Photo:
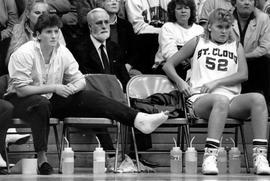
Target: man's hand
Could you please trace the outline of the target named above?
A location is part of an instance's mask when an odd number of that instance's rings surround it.
[[[57,84],[56,86],[55,84],[55,90],[54,92],[58,95],[63,97],[66,98],[70,95],[72,95],[74,92],[72,88],[70,86],[66,85]]]

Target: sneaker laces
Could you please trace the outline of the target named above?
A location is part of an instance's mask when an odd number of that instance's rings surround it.
[[[217,163],[216,156],[211,154],[212,155],[209,154],[205,156],[207,157],[204,159],[204,164],[210,164]]]
[[[253,165],[258,166],[259,164],[262,165],[267,165],[268,167],[268,160],[267,160],[265,155],[263,154],[257,154],[255,158],[255,164]]]
[[[264,164],[262,165],[267,165],[269,167],[268,161],[266,157],[267,153],[266,155],[266,151],[258,148],[257,147],[256,152],[254,156],[255,161],[254,165],[257,166],[260,164],[260,165]]]

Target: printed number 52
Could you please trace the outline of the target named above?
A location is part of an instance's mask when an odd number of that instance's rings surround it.
[[[206,65],[205,65],[208,69],[213,70],[215,70],[217,66],[217,70],[220,71],[227,71],[228,61],[227,59],[218,59],[216,62],[216,59],[211,57],[206,57]]]

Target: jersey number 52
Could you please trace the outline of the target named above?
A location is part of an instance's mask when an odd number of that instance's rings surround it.
[[[215,69],[219,71],[227,71],[228,61],[227,59],[218,59],[210,57],[206,57],[206,65],[205,65],[208,69],[212,70],[216,70]]]

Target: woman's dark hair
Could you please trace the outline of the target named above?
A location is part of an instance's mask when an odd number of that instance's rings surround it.
[[[176,5],[184,5],[189,7],[190,9],[190,17],[188,21],[188,25],[192,25],[195,21],[196,23],[196,6],[194,0],[171,0],[168,5],[167,8],[168,21],[171,22],[176,22],[177,20],[176,21],[175,11]]]
[[[36,37],[37,32],[41,33],[42,30],[46,28],[51,27],[58,26],[56,27],[61,28],[62,26],[62,22],[59,17],[55,14],[43,13],[45,14],[40,15],[37,21],[37,22],[34,27],[34,33]]]

